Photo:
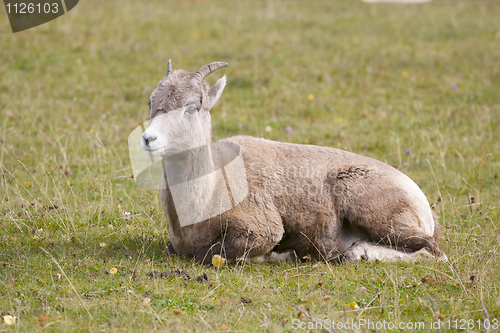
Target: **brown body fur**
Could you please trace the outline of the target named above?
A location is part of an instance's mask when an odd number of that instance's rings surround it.
[[[242,155],[245,162],[249,191],[247,198],[235,208],[209,220],[181,228],[177,219],[174,205],[167,189],[161,192],[161,201],[169,220],[169,231],[173,247],[177,253],[196,256],[199,261],[210,262],[213,254],[221,254],[229,259],[260,256],[272,251],[295,250],[300,259],[307,256],[317,259],[333,259],[346,251],[355,241],[364,240],[393,246],[402,250],[416,251],[427,247],[436,257],[441,255],[437,242],[437,233],[430,237],[418,227],[420,222],[403,190],[390,181],[401,175],[399,171],[379,161],[337,149],[277,142],[251,137],[237,136],[223,140],[238,144],[242,149]]]

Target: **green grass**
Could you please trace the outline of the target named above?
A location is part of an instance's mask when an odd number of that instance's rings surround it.
[[[500,4],[495,1],[437,1],[422,5],[370,5],[355,1],[218,1],[196,2],[82,0],[74,10],[53,22],[13,35],[2,9],[0,19],[0,163],[4,166],[0,181],[0,315],[16,315],[17,323],[9,327],[0,320],[0,331],[106,332],[197,331],[294,331],[293,319],[309,320],[293,304],[319,320],[424,321],[428,327],[434,320],[485,320],[485,309],[494,319],[500,319],[500,263],[499,256],[500,186]],[[450,258],[449,263],[365,263],[349,264],[311,263],[280,265],[248,264],[218,268],[199,266],[192,258],[170,257],[163,254],[168,235],[158,193],[135,187],[128,158],[127,138],[130,131],[147,119],[149,95],[165,74],[170,57],[174,67],[193,71],[210,61],[228,61],[230,67],[208,78],[211,83],[225,73],[229,83],[213,114],[213,138],[217,139],[241,133],[284,141],[338,147],[385,161],[409,175],[419,184],[432,204],[440,217],[443,232],[440,246]],[[178,278],[152,279],[148,272],[185,269],[194,277],[207,272],[212,284]],[[132,212],[131,220],[124,220],[123,211]],[[241,297],[250,298],[252,303],[242,304]],[[105,274],[113,267],[119,269],[116,274]],[[291,135],[284,132],[286,125],[293,128]],[[361,309],[351,309],[354,301]]]

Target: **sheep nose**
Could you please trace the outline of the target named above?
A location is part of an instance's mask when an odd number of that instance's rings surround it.
[[[149,146],[150,142],[151,142],[157,139],[158,138],[154,135],[149,135],[145,133],[143,133],[142,137],[144,140],[146,145]]]

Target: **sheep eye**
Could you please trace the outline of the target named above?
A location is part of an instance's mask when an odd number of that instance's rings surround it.
[[[196,107],[192,105],[193,106],[189,106],[186,111],[187,112],[190,114],[194,114],[197,110],[197,108]]]
[[[149,109],[151,109],[151,101],[148,102]]]

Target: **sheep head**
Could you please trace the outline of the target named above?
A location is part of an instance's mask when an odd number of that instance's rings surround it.
[[[211,138],[211,122],[209,110],[215,105],[222,93],[226,83],[225,76],[219,79],[211,88],[204,78],[216,70],[228,66],[226,62],[216,62],[205,65],[193,73],[182,70],[172,71],[171,61],[169,59],[167,74],[159,83],[157,87],[153,92],[150,99],[150,125],[142,135],[141,146],[146,153],[153,155],[170,155],[193,148],[208,144]]]

